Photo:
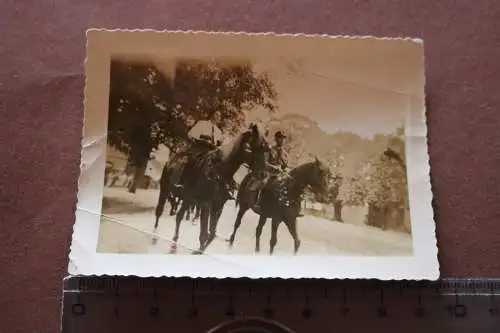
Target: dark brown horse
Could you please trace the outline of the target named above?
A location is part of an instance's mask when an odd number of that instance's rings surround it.
[[[173,216],[177,214],[178,208],[181,201],[183,188],[182,184],[182,175],[190,157],[196,155],[207,152],[216,148],[215,144],[212,144],[206,140],[198,139],[191,139],[191,141],[185,143],[189,144],[184,149],[173,154],[171,158],[165,165],[163,169],[160,181],[160,192],[158,202],[155,213],[156,217],[154,229],[156,230],[159,224],[159,220],[163,213],[165,204],[168,199],[170,206],[169,216]],[[199,218],[199,209],[194,203],[189,210],[188,208],[185,213],[185,219],[190,221],[190,214],[195,213],[193,221]]]
[[[203,252],[215,238],[217,225],[225,204],[230,197],[227,192],[227,184],[234,183],[233,176],[243,163],[252,163],[254,154],[268,150],[269,146],[257,124],[252,124],[249,128],[239,135],[230,145],[218,147],[212,150],[191,155],[184,169],[183,190],[181,194],[182,204],[176,215],[176,223],[173,241],[178,242],[180,225],[186,211],[195,204],[200,208],[200,215],[199,254]]]
[[[160,180],[160,192],[158,201],[155,212],[156,218],[154,228],[156,230],[159,224],[159,220],[163,213],[166,201],[168,200],[170,205],[170,210],[169,215],[171,216],[176,215],[183,189],[183,187],[177,185],[180,184],[182,174],[190,156],[193,152],[195,148],[191,147],[186,150],[174,154],[164,166]],[[186,219],[189,219],[189,210],[186,213]]]
[[[247,210],[251,209],[260,216],[256,232],[256,238],[255,251],[260,252],[260,237],[264,226],[268,218],[272,218],[272,232],[270,242],[270,254],[274,253],[274,248],[277,242],[277,230],[281,222],[284,222],[288,229],[294,240],[294,251],[296,254],[300,246],[300,240],[297,231],[296,225],[300,210],[301,197],[308,186],[316,196],[319,201],[325,201],[328,195],[328,178],[330,173],[327,166],[316,158],[313,162],[305,163],[293,169],[289,172],[268,180],[262,189],[261,202],[258,208],[256,206],[256,197],[252,186],[254,174],[252,173],[248,174],[243,181],[238,192],[237,200],[236,204],[240,207],[234,225],[234,229],[229,239],[229,246],[233,245],[236,233]]]

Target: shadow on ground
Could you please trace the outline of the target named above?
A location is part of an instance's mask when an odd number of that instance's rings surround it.
[[[104,197],[102,205],[102,214],[131,214],[149,212],[154,211],[154,208],[139,204],[141,203],[131,202],[126,200],[115,198]]]

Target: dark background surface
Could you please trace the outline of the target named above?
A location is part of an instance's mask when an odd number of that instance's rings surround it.
[[[199,0],[139,1],[23,1],[3,0],[0,13],[0,108],[1,116],[0,143],[0,211],[1,215],[0,248],[0,332],[55,332],[59,330],[60,303],[62,280],[67,268],[67,258],[73,223],[79,165],[84,83],[85,31],[88,27],[261,31],[419,37],[425,39],[429,142],[438,241],[442,276],[500,276],[500,93],[500,2],[496,0],[360,1],[351,0],[329,1],[286,0],[274,1]]]

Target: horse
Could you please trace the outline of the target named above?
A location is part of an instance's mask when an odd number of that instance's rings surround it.
[[[200,212],[199,250],[195,253],[203,253],[215,238],[217,225],[225,204],[230,197],[225,184],[234,183],[233,176],[243,163],[252,163],[253,155],[257,153],[263,153],[269,150],[269,145],[257,124],[251,124],[248,129],[238,135],[232,143],[204,152],[192,155],[189,159],[184,170],[185,177],[183,183],[184,188],[181,194],[182,204],[176,215],[176,222],[173,240],[174,244],[178,242],[180,225],[185,212],[194,204],[198,205]]]
[[[168,200],[171,208],[169,214],[171,216],[176,215],[177,210],[179,203],[182,190],[182,187],[176,186],[180,181],[180,177],[188,161],[190,151],[188,150],[176,154],[166,163],[162,171],[162,174],[160,180],[160,192],[158,201],[155,212],[156,219],[155,221],[154,230],[158,229],[159,220],[163,212],[166,201]]]
[[[196,220],[198,220],[200,217],[200,210],[199,206],[195,203],[191,205],[191,207],[187,210],[186,215],[186,220],[190,220],[195,224]],[[193,214],[194,214],[193,218],[191,219],[190,219],[190,215]]]
[[[179,205],[182,196],[183,186],[180,184],[182,175],[190,157],[194,154],[198,154],[201,152],[207,152],[216,146],[199,139],[192,139],[187,149],[177,152],[164,166],[160,180],[160,192],[158,201],[155,212],[156,219],[155,221],[154,230],[156,230],[159,224],[159,220],[163,213],[165,204],[168,199],[171,209],[168,215],[173,216],[177,214]],[[185,219],[190,221],[190,214],[195,210],[196,210],[193,222],[199,215],[199,210],[193,205],[191,209],[187,209],[185,213]]]
[[[198,205],[194,203],[195,204],[191,204],[190,208],[186,210],[185,215],[185,220],[195,222],[200,216],[200,211]],[[177,197],[175,197],[176,202],[175,206],[172,206],[170,216],[175,216],[177,212],[179,207],[179,203],[183,202],[182,201],[181,199],[178,195]],[[178,189],[179,192],[182,189]],[[192,214],[194,214],[192,218],[191,217]]]
[[[268,218],[272,218],[272,232],[270,242],[270,254],[273,254],[275,246],[277,242],[277,230],[281,222],[284,222],[288,229],[294,240],[294,254],[298,252],[300,245],[300,239],[298,235],[296,225],[300,211],[301,197],[308,186],[316,196],[319,201],[325,201],[328,194],[328,180],[330,172],[327,166],[315,157],[314,161],[302,164],[294,168],[289,172],[267,180],[262,188],[261,203],[260,208],[256,207],[257,199],[252,186],[254,174],[250,173],[246,176],[242,182],[236,199],[236,203],[239,207],[233,231],[228,241],[230,247],[233,245],[236,233],[247,210],[251,209],[260,216],[256,232],[255,252],[260,252],[260,239],[263,228]]]

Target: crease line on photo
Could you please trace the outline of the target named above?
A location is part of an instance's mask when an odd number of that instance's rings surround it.
[[[98,144],[107,139],[107,133],[104,133],[96,137],[84,137],[82,141],[82,150],[85,150],[86,148],[90,148]]]
[[[146,231],[126,224],[122,222],[118,219],[108,216],[104,214],[96,214],[106,219],[106,221],[118,224],[129,229],[131,229],[147,235],[153,237],[163,240],[169,243],[169,245],[174,245],[174,242],[166,237],[159,234]],[[218,261],[223,262],[232,266],[237,267],[244,267],[246,270],[257,271],[251,267],[238,263],[223,260],[216,256],[207,253],[203,253],[203,256],[207,256]],[[185,246],[181,244],[177,243],[175,245],[180,247],[193,253],[197,253],[198,250]]]
[[[308,73],[318,78],[326,80],[332,80],[340,82],[348,85],[361,86],[372,90],[385,92],[403,96],[415,97],[420,98],[419,94],[413,94],[409,93],[385,88],[380,86],[376,86],[365,83],[358,81],[347,80],[336,76],[324,75],[316,72],[308,71]]]

